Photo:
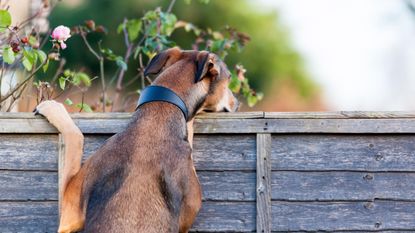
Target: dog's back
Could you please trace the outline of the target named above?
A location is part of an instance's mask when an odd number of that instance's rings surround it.
[[[187,183],[188,167],[191,163],[191,149],[184,139],[185,134],[179,125],[169,124],[153,124],[159,120],[151,112],[155,109],[160,112],[159,117],[165,117],[164,111],[169,111],[173,107],[165,103],[159,103],[152,106],[146,106],[144,111],[138,110],[132,124],[125,131],[115,135],[107,141],[99,151],[100,160],[115,165],[96,181],[90,191],[85,184],[85,196],[89,196],[84,232],[178,232],[178,221],[183,193],[182,190]],[[94,155],[85,164],[86,168],[93,169],[99,161],[94,161]],[[88,175],[84,181],[88,184]],[[154,123],[149,125],[148,120]],[[145,115],[151,115],[151,119]]]

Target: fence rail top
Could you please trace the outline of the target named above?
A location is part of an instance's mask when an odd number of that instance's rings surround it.
[[[326,112],[267,112],[255,111],[253,112],[220,113],[208,113],[199,115],[196,119],[215,119],[219,118],[224,119],[256,119],[260,118],[269,119],[371,119],[394,118],[415,118],[415,112],[401,111],[348,111]],[[103,113],[70,113],[71,117],[77,119],[86,119],[90,118],[103,119],[122,119],[131,117],[132,113]],[[30,119],[43,118],[40,116],[36,116],[32,113],[28,112],[10,113],[0,112],[0,119]]]
[[[196,119],[195,124],[195,133],[209,134],[210,133],[415,133],[415,112],[377,112],[355,111],[345,111],[341,112],[248,112],[226,113],[212,113],[199,115]],[[73,113],[72,117],[83,133],[92,134],[109,134],[116,133],[123,129],[127,124],[132,113]],[[34,116],[33,113],[0,113],[0,133],[57,133],[57,130],[53,127],[41,116]]]

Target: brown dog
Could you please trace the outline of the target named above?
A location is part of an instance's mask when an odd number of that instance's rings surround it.
[[[74,232],[82,230],[86,232],[143,232],[147,233],[188,232],[201,206],[201,190],[191,156],[192,131],[188,133],[186,123],[190,126],[195,115],[202,111],[235,111],[238,103],[228,88],[230,73],[223,62],[214,54],[204,51],[183,51],[177,48],[172,48],[161,53],[154,57],[146,69],[145,74],[159,74],[152,84],[168,88],[185,102],[189,116],[186,121],[180,108],[173,104],[161,101],[152,102],[139,106],[127,128],[109,139],[102,147],[81,166],[83,135],[73,122],[62,105],[53,101],[42,102],[37,108],[38,113],[45,116],[62,134],[65,144],[65,155],[61,187],[62,202],[60,224],[58,232]]]

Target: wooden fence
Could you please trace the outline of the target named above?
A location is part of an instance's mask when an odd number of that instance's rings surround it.
[[[194,232],[298,232],[303,231],[354,232],[385,231],[392,232],[415,231],[415,114],[405,113],[342,112],[338,113],[274,113],[252,112],[253,113],[213,114],[201,116],[195,122],[194,159],[203,190],[203,206],[193,227]],[[59,156],[63,146],[57,131],[42,118],[23,113],[13,114],[0,114],[0,232],[56,232],[58,217],[58,172]],[[89,156],[111,135],[124,129],[131,114],[73,114],[74,119],[85,135],[85,156]]]

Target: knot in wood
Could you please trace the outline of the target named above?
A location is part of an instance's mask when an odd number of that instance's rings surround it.
[[[265,185],[264,187],[263,183],[262,183],[258,186],[257,191],[259,194],[264,193],[265,189]]]
[[[373,175],[369,174],[366,174],[363,178],[366,180],[373,180],[374,176],[373,178]]]

